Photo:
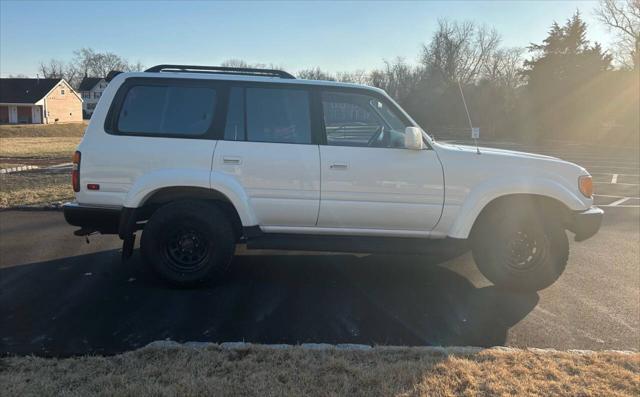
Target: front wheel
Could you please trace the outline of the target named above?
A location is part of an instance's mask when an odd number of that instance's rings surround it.
[[[524,205],[505,208],[495,208],[489,213],[483,215],[477,228],[472,235],[472,255],[482,274],[498,287],[514,290],[527,291],[537,291],[548,287],[558,279],[565,269],[569,252],[568,240],[564,229],[559,221],[538,212],[535,206]]]
[[[235,250],[235,241],[232,227],[226,215],[216,206],[206,202],[191,200],[185,200],[167,204],[158,209],[144,227],[141,242],[141,253],[146,262],[164,279],[177,286],[190,286],[220,277],[228,268]]]

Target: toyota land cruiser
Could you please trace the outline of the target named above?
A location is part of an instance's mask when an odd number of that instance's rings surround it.
[[[600,227],[603,211],[593,206],[591,177],[583,167],[552,157],[512,151],[445,144],[434,141],[384,91],[372,87],[335,82],[300,80],[279,70],[174,65],[157,65],[144,72],[112,74],[74,157],[72,179],[77,201],[63,206],[67,222],[80,228],[76,235],[117,234],[123,241],[123,258],[131,256],[136,233],[141,230],[140,253],[159,275],[174,284],[190,285],[219,277],[230,266],[237,243],[246,243],[248,248],[419,253],[434,241],[467,240],[480,271],[497,286],[525,290],[540,290],[550,285],[564,272],[569,250],[566,229],[574,233],[577,241],[592,237]]]

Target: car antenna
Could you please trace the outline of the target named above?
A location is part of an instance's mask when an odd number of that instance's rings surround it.
[[[479,135],[479,128],[474,128],[472,124],[472,122],[468,108],[466,102],[461,85],[460,81],[458,79],[458,84],[461,96],[464,106],[468,120],[471,131],[472,139],[474,139],[476,145],[477,155],[481,154],[478,143]]]

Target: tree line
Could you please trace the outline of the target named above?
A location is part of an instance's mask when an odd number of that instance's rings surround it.
[[[526,48],[509,48],[501,45],[501,37],[495,29],[469,21],[464,22],[441,20],[429,41],[422,45],[415,65],[402,58],[387,60],[378,69],[328,73],[317,66],[299,71],[297,77],[306,79],[329,80],[370,85],[384,89],[426,130],[437,138],[467,139],[471,132],[462,99],[464,94],[474,127],[480,127],[482,139],[497,140],[532,141],[554,139],[601,141],[638,145],[640,133],[640,81],[640,0],[602,0],[595,13],[601,22],[617,35],[616,45],[608,51],[588,40],[587,26],[578,11],[562,24],[553,21],[544,42],[531,44]],[[103,53],[85,48],[75,51],[73,60],[67,63],[52,60],[39,66],[42,77],[63,77],[77,88],[83,76],[104,77],[111,70],[135,71],[144,69],[140,62],[132,63],[113,53]],[[279,68],[277,65],[250,64],[242,60],[229,59],[222,66]]]
[[[469,139],[470,129],[462,98],[464,94],[474,127],[480,127],[483,139],[494,140],[534,141],[554,139],[596,141],[638,146],[640,134],[640,92],[638,51],[640,14],[640,0],[629,0],[624,4],[605,0],[598,11],[601,20],[615,29],[621,21],[627,21],[615,49],[611,52],[606,51],[597,43],[591,43],[587,38],[587,26],[578,11],[563,24],[552,23],[546,39],[541,43],[532,43],[528,48],[506,48],[500,45],[500,36],[495,30],[470,22],[440,21],[430,41],[422,46],[418,65],[411,65],[401,58],[385,61],[383,67],[369,72],[340,73],[330,74],[316,67],[300,71],[297,75],[302,78],[362,83],[385,89],[425,130],[439,138]],[[627,19],[632,8],[637,15],[634,19]],[[625,13],[614,15],[626,6]]]

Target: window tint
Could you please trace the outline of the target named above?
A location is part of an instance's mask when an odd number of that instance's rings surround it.
[[[227,118],[224,136],[224,140],[241,141],[245,141],[245,127],[244,96],[244,88],[234,87],[230,91]]]
[[[311,133],[309,109],[309,94],[304,90],[284,89],[246,88],[247,133],[248,141],[265,142],[294,143],[306,144],[311,142]]]
[[[394,147],[404,147],[404,130],[406,125],[386,104],[371,96],[360,94],[324,92],[322,96],[325,129],[328,145],[347,146]]]
[[[128,91],[120,111],[118,121],[118,131],[127,133],[180,135],[191,136],[205,134],[212,122],[216,104],[216,92],[213,88],[177,86],[134,86]]]

